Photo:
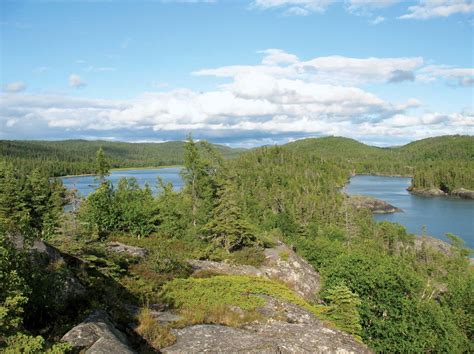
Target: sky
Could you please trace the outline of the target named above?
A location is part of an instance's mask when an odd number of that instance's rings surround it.
[[[0,0],[0,139],[99,139],[138,142],[157,142],[184,139],[190,132],[196,138],[237,147],[247,147],[284,143],[302,138],[333,135],[349,137],[377,146],[398,145],[428,137],[449,134],[474,134],[474,0],[427,0],[417,1],[381,0],[253,0],[231,1],[222,0],[86,1]]]

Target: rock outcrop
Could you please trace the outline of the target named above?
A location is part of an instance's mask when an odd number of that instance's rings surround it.
[[[349,203],[353,206],[358,209],[367,208],[373,212],[371,213],[380,214],[385,214],[390,213],[401,212],[402,210],[382,200],[366,196],[357,195],[349,197]]]
[[[266,296],[267,303],[260,311],[270,319],[265,323],[255,322],[239,328],[235,328],[218,325],[196,325],[180,329],[172,330],[177,340],[172,346],[162,349],[162,353],[190,353],[205,352],[228,353],[244,352],[249,353],[367,353],[371,352],[366,346],[358,342],[350,335],[329,327],[319,320],[311,313],[295,305],[271,298]]]
[[[107,250],[110,252],[121,253],[125,253],[131,256],[136,257],[142,258],[146,256],[148,252],[146,249],[138,247],[132,246],[127,245],[119,242],[110,242],[107,246]]]
[[[219,274],[238,275],[254,276],[277,280],[284,283],[299,295],[308,300],[312,300],[320,288],[320,275],[316,272],[312,266],[299,256],[295,252],[285,245],[281,244],[273,248],[265,249],[265,253],[266,259],[263,265],[257,268],[257,267],[246,265],[234,265],[226,263],[209,261],[193,260],[188,261],[195,271],[208,271]]]
[[[10,235],[9,239],[14,247],[19,250],[27,249],[31,256],[30,261],[34,264],[38,264],[43,267],[56,263],[61,263],[65,264],[66,262],[60,251],[55,247],[41,240],[34,240],[32,244],[26,244],[23,236],[19,235],[14,236]],[[56,303],[61,304],[69,300],[74,300],[77,298],[86,294],[86,289],[69,268],[65,268],[61,278],[63,283],[60,292],[56,293],[55,299]]]
[[[447,196],[447,193],[446,193],[440,189],[436,188],[423,189],[413,188],[408,188],[409,192],[415,195],[427,197]]]
[[[95,311],[83,322],[73,328],[62,337],[61,341],[69,343],[78,351],[83,350],[88,354],[103,354],[107,353],[124,354],[135,353],[130,347],[124,334],[116,329],[104,311]]]
[[[464,199],[474,199],[474,191],[462,188],[458,188],[460,189],[455,189],[451,194],[451,195]]]

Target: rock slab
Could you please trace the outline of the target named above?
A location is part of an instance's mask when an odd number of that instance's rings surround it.
[[[124,334],[115,328],[105,312],[98,310],[93,313],[81,323],[73,328],[62,337],[61,341],[69,343],[77,350],[86,349],[84,353],[91,354],[103,354],[107,353],[124,354],[136,353],[132,351]]]

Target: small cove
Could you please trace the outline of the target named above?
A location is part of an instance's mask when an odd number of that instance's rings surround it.
[[[391,177],[364,175],[357,175],[352,178],[343,190],[350,195],[364,195],[383,200],[403,210],[403,212],[390,214],[374,214],[374,219],[378,221],[384,220],[399,223],[405,226],[409,232],[418,235],[422,234],[423,225],[426,225],[426,234],[446,241],[445,233],[452,233],[462,238],[470,248],[474,248],[474,200],[470,200],[441,197],[425,197],[413,195],[406,190],[410,183],[410,178],[402,177]]]

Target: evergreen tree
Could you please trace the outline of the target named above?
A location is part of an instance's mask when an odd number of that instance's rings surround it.
[[[110,166],[106,159],[105,154],[102,148],[102,147],[97,151],[96,156],[96,174],[98,175],[100,180],[103,181],[105,177],[109,175]]]
[[[230,182],[224,182],[218,192],[217,201],[210,220],[202,229],[204,237],[216,245],[223,248],[229,253],[245,246],[250,246],[256,243],[255,233],[252,226],[244,217],[241,209],[235,200],[236,194],[234,187]]]

